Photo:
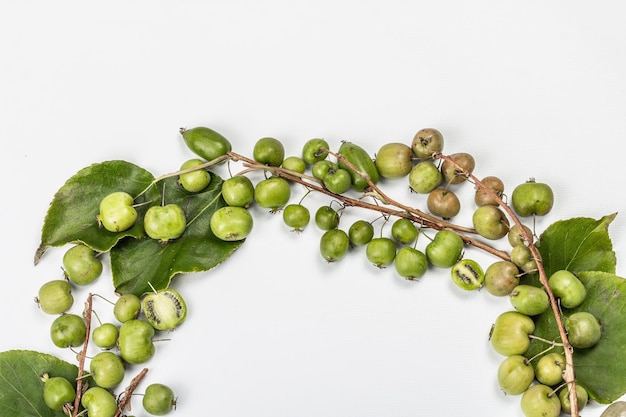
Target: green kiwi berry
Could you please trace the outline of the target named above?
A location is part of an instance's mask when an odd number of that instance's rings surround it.
[[[335,229],[338,227],[340,220],[340,213],[329,205],[325,205],[318,208],[315,213],[314,219],[315,223],[319,229],[324,230],[328,230]]]
[[[82,345],[86,338],[86,324],[84,318],[76,314],[71,313],[67,313],[59,316],[53,321],[50,327],[50,336],[54,345],[60,348],[77,347]]]
[[[36,300],[41,310],[48,314],[54,315],[63,313],[69,310],[72,306],[74,302],[70,283],[66,280],[53,280],[45,283],[40,287]]]
[[[82,396],[81,400],[81,404],[87,411],[89,417],[114,417],[114,416],[118,410],[118,405],[115,396],[107,389],[97,386],[92,386],[87,389]]]
[[[282,168],[299,173],[304,173],[306,169],[306,164],[302,158],[295,156],[290,156],[285,158],[281,164]]]
[[[309,140],[303,145],[302,154],[302,158],[306,164],[313,165],[318,162],[326,159],[328,155],[328,151],[330,148],[328,143],[325,139],[319,138],[314,138]]]
[[[411,146],[413,153],[417,158],[426,159],[432,158],[432,154],[443,151],[444,144],[444,138],[442,134],[439,130],[432,128],[422,128],[414,136]]]
[[[157,330],[171,330],[183,323],[186,318],[187,312],[187,306],[185,300],[179,292],[171,288],[167,288],[148,293],[141,299],[141,307],[146,320]]]
[[[89,247],[83,244],[76,244],[66,251],[62,260],[64,272],[68,279],[77,285],[87,285],[92,283],[102,274],[103,268],[102,262],[97,256],[96,252]]]
[[[443,176],[443,182],[450,184],[458,184],[467,180],[468,176],[467,174],[471,174],[475,167],[475,161],[472,155],[468,153],[460,152],[462,153],[454,153],[450,155],[450,158],[454,163],[448,160],[444,160],[440,168]]]
[[[248,208],[254,201],[254,194],[255,188],[250,178],[244,175],[236,175],[223,181],[221,189],[222,196],[227,205],[235,207],[241,207]]]
[[[438,167],[430,160],[425,160],[416,164],[409,173],[409,177],[408,179],[410,188],[417,193],[424,194],[428,194],[437,188],[441,184],[443,177]]]
[[[138,218],[138,214],[133,204],[133,197],[127,193],[122,191],[118,191],[106,195],[100,202],[99,207],[99,213],[96,217],[98,223],[110,232],[121,232],[126,230],[133,226]]]
[[[585,300],[587,293],[585,286],[575,274],[567,270],[558,270],[551,274],[548,280],[548,283],[555,296],[558,297],[561,305],[566,308],[574,308],[579,306]]]
[[[104,323],[93,329],[92,335],[92,340],[95,345],[100,348],[105,349],[111,349],[116,346],[119,333],[119,328],[115,324],[111,323]]]
[[[171,203],[161,206],[151,206],[146,212],[144,218],[144,228],[148,236],[162,243],[166,243],[181,236],[186,228],[186,216],[184,210],[177,204]]]
[[[117,354],[110,351],[103,351],[96,354],[90,361],[90,375],[99,387],[110,389],[118,386],[124,378],[125,374],[125,368],[122,359]]]
[[[515,187],[511,196],[511,204],[516,213],[520,216],[525,217],[534,215],[541,216],[545,215],[551,211],[554,203],[554,195],[550,186],[544,183],[538,183],[533,178],[526,182]]]
[[[516,264],[510,261],[503,260],[501,261],[497,261],[488,266],[485,272],[485,279],[484,286],[487,291],[492,295],[501,297],[509,295],[520,282],[520,272]]]
[[[378,237],[373,239],[366,245],[366,256],[369,261],[377,267],[382,268],[392,264],[395,258],[397,249],[395,241],[387,237]]]
[[[563,413],[567,414],[571,414],[572,406],[569,395],[570,391],[568,384],[559,391],[558,396],[561,403],[561,408]],[[579,412],[587,405],[589,401],[589,396],[588,392],[584,387],[579,384],[576,384],[576,400]],[[601,417],[610,417],[603,414],[602,413]]]
[[[254,160],[262,164],[278,167],[282,164],[285,156],[285,148],[281,141],[272,137],[263,137],[256,142],[253,149],[253,156]]]
[[[340,168],[348,170],[352,177],[352,184],[354,189],[358,191],[363,191],[369,187],[369,182],[376,184],[379,179],[379,174],[374,161],[365,149],[351,142],[345,141],[340,146],[338,152],[342,157],[337,163]]]
[[[515,287],[510,294],[510,301],[512,306],[518,311],[529,316],[536,316],[548,310],[550,306],[549,298],[546,291],[541,287],[537,287],[526,284],[520,284]]]
[[[257,204],[261,207],[270,209],[273,211],[277,211],[288,203],[291,196],[291,189],[289,183],[285,178],[274,176],[260,181],[255,185],[254,197]]]
[[[493,176],[487,176],[480,181],[488,189],[478,186],[476,187],[475,192],[474,201],[477,206],[489,205],[498,206],[499,203],[493,194],[497,197],[501,199],[504,192],[504,183],[499,177]]]
[[[318,179],[323,181],[327,174],[335,171],[340,168],[337,163],[334,162],[327,159],[325,159],[314,163],[311,168],[311,172],[314,177]]]
[[[502,209],[493,205],[482,205],[475,210],[472,217],[472,222],[475,229],[478,234],[487,239],[496,240],[503,238],[509,233],[510,225],[508,218]]]
[[[525,357],[521,355],[512,355],[505,358],[500,364],[497,371],[497,380],[500,387],[503,392],[509,395],[519,395],[526,391],[534,380],[535,374],[532,363]]]
[[[321,237],[319,249],[322,256],[328,263],[339,261],[345,257],[350,247],[349,237],[346,232],[337,228],[325,230]]]
[[[512,248],[520,244],[524,244],[526,245],[532,243],[533,237],[533,232],[528,226],[524,225],[520,228],[519,224],[514,224],[510,229],[507,235],[507,239]],[[527,241],[525,234],[529,235],[530,242]],[[523,228],[524,232],[521,232]]]
[[[510,252],[510,258],[513,263],[518,266],[521,271],[529,273],[537,270],[537,264],[535,259],[530,248],[525,244],[521,243],[513,247]]]
[[[311,218],[309,209],[301,204],[294,204],[286,205],[283,211],[283,219],[284,223],[294,231],[301,232],[309,223]]]
[[[427,207],[430,213],[447,220],[459,214],[461,206],[460,205],[460,200],[454,192],[445,188],[437,188],[429,193],[427,199]]]
[[[207,187],[211,180],[211,174],[205,169],[197,169],[193,171],[180,174],[178,178],[178,182],[187,192],[196,193],[201,191]],[[202,159],[195,158],[185,161],[180,168],[181,171],[193,168],[201,165],[205,162]]]
[[[393,263],[396,271],[400,276],[405,278],[408,280],[414,280],[423,276],[426,272],[428,268],[428,260],[424,252],[410,246],[404,246],[399,248],[397,252]]]
[[[119,296],[114,305],[113,312],[116,319],[121,323],[134,319],[138,317],[141,311],[141,301],[139,297],[134,294],[129,293]]]
[[[546,385],[555,386],[563,381],[563,373],[566,367],[566,359],[562,353],[556,352],[551,352],[541,357],[536,363],[535,370],[536,379],[541,383]]]
[[[561,414],[561,403],[557,394],[552,387],[542,384],[533,384],[526,390],[522,394],[520,405],[522,412],[526,417],[559,417]]]
[[[489,340],[494,350],[498,353],[505,356],[520,355],[524,354],[530,345],[530,336],[535,330],[535,323],[531,317],[516,311],[505,311],[498,316],[493,324]]]
[[[335,169],[330,169],[326,174],[322,180],[325,188],[332,193],[337,194],[343,194],[351,188],[352,184],[352,178],[348,170],[340,168]]]
[[[578,311],[565,318],[565,327],[568,333],[568,338],[571,345],[576,348],[580,348],[584,349],[591,348],[599,342],[602,336],[602,326],[596,317],[592,314],[586,311]]]
[[[252,232],[254,223],[253,218],[248,209],[241,207],[236,207],[226,206],[220,208],[213,213],[210,219],[210,228],[213,234],[220,239],[226,241],[239,241],[244,239]]]
[[[485,276],[483,269],[477,261],[469,259],[462,259],[453,265],[451,269],[451,276],[454,283],[461,288],[468,291],[482,288]]]
[[[152,339],[155,334],[155,329],[151,324],[144,320],[140,319],[132,319],[123,323],[120,327],[118,344],[120,355],[127,363],[134,364],[138,364],[146,362],[155,355],[155,347]]]
[[[371,222],[366,221],[361,219],[362,220],[357,220],[350,225],[348,232],[349,236],[350,244],[354,246],[361,246],[365,245],[371,241],[374,235],[374,228]]]
[[[41,379],[44,383],[43,398],[45,404],[51,409],[57,411],[62,411],[67,404],[72,404],[76,396],[75,386],[66,378],[58,376],[54,376],[50,377],[48,374],[44,374]]]
[[[452,231],[448,230],[442,230],[437,232],[431,242],[426,245],[425,252],[428,259],[429,263],[437,267],[446,268],[452,267],[461,257],[464,249],[464,241],[459,235]]]
[[[391,232],[393,238],[397,243],[402,244],[410,244],[416,241],[418,237],[419,233],[418,229],[412,221],[406,218],[399,218],[394,221],[392,225]]]
[[[145,411],[152,415],[158,416],[162,416],[170,413],[176,404],[175,394],[169,386],[159,383],[153,383],[147,386],[142,399],[142,404]]]
[[[179,132],[188,148],[197,155],[207,161],[211,161],[217,158],[225,155],[232,150],[232,146],[228,139],[216,131],[206,127],[201,126],[187,129],[182,127]]]
[[[375,155],[375,164],[381,177],[390,179],[403,177],[409,174],[412,168],[412,157],[413,155],[411,147],[403,143],[395,142],[383,144]]]

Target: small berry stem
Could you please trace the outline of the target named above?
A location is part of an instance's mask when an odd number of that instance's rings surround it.
[[[92,294],[91,293],[92,297],[97,297],[107,302],[112,305],[116,304],[114,302],[99,294]]]
[[[539,353],[538,355],[540,355],[548,351],[557,346],[563,346],[563,343],[561,343],[536,336],[531,334],[528,338],[533,339],[540,341],[541,341],[549,345],[551,345],[547,349]]]

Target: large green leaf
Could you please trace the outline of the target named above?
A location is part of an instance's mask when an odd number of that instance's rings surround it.
[[[587,290],[587,296],[583,304],[574,309],[564,309],[563,313],[564,317],[576,311],[588,311],[598,318],[602,326],[602,337],[599,343],[590,349],[574,349],[574,363],[577,381],[588,390],[590,397],[600,403],[611,403],[626,393],[626,331],[626,280],[611,273],[590,271],[577,273]],[[546,339],[559,341],[559,337],[554,316],[550,311],[537,317],[535,335]],[[537,354],[546,348],[547,344],[534,340],[526,355],[530,357]]]
[[[221,196],[222,179],[213,173],[211,183],[200,193],[188,193],[177,184],[175,178],[168,178],[158,185],[164,189],[165,204],[174,203],[180,205],[184,210],[188,221],[187,228],[180,238],[161,243],[148,237],[125,239],[111,249],[111,266],[115,290],[120,293],[133,293],[139,296],[153,288],[159,289],[168,287],[172,277],[177,274],[210,270],[225,260],[241,245],[242,241],[232,242],[223,241],[214,236],[210,228],[210,218],[215,211],[226,204]]]
[[[128,230],[117,233],[112,233],[99,226],[96,217],[99,212],[99,203],[107,194],[117,191],[124,191],[135,197],[148,187],[154,179],[153,175],[147,171],[131,163],[120,160],[114,160],[94,164],[82,169],[70,178],[66,182],[55,194],[46,214],[42,230],[40,245],[35,254],[35,263],[37,263],[49,247],[60,246],[72,242],[82,242],[96,250],[102,252],[108,251],[122,238],[128,236],[139,237],[144,234],[142,223],[146,205],[137,207],[139,219],[134,226]],[[136,205],[146,201],[159,199],[159,191],[153,187],[135,200]]]
[[[50,355],[28,350],[11,350],[0,353],[0,417],[64,417],[64,412],[54,411],[47,407],[43,400],[43,389],[44,383],[40,380],[40,376],[45,373],[51,376],[59,376],[64,377],[71,381],[76,379],[78,372],[77,366],[70,364]]]
[[[599,344],[590,349],[580,349],[576,351],[574,357],[577,377],[587,386],[593,398],[605,403],[612,402],[626,393],[626,332],[626,280],[613,274],[598,272],[582,272],[578,275],[587,288],[588,295],[583,303],[577,310],[590,312],[600,320],[602,326],[603,336]]]
[[[540,241],[537,245],[543,261],[547,276],[558,270],[565,269],[573,272],[586,271],[600,271],[614,273],[616,265],[616,258],[608,232],[608,227],[617,214],[611,214],[598,220],[590,218],[574,218],[556,222],[550,226],[542,233]]]

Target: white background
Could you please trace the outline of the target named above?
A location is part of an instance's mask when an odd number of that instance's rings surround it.
[[[626,35],[622,2],[546,1],[295,1],[137,1],[96,3],[77,1],[4,1],[0,1],[0,137],[2,141],[2,272],[0,349],[34,349],[74,360],[73,353],[56,349],[47,336],[51,320],[32,301],[42,283],[62,276],[60,261],[65,248],[50,250],[36,268],[32,263],[46,209],[57,189],[80,168],[109,159],[126,159],[158,175],[175,170],[191,155],[178,136],[179,127],[210,126],[229,138],[235,151],[250,156],[254,142],[265,135],[280,138],[289,154],[298,154],[308,138],[324,137],[336,148],[342,140],[352,140],[373,153],[388,141],[410,142],[417,129],[436,126],[446,137],[446,152],[471,152],[477,160],[477,176],[499,175],[509,190],[532,176],[553,186],[556,197],[555,209],[537,224],[538,233],[553,221],[577,216],[598,217],[623,210],[623,139],[626,128]],[[185,295],[190,309],[187,321],[158,346],[145,382],[165,382],[177,391],[179,402],[175,415],[252,416],[399,417],[429,415],[521,416],[518,397],[501,394],[494,375],[501,358],[488,345],[488,331],[498,313],[511,308],[507,300],[482,292],[466,293],[453,286],[446,271],[431,270],[418,282],[403,281],[391,268],[380,270],[369,264],[359,249],[337,264],[325,264],[318,252],[319,231],[312,225],[299,235],[290,232],[278,217],[256,207],[254,232],[239,251],[213,271],[175,278],[173,286]],[[626,256],[625,219],[618,215],[610,227],[620,275],[625,273],[621,260]],[[75,291],[77,312],[88,291],[113,297],[108,267],[95,286]],[[423,208],[424,199],[408,193],[406,183],[401,180],[381,184],[401,201]],[[473,211],[470,185],[457,188],[466,205],[456,221],[468,225]],[[100,299],[94,307],[104,318],[110,314],[110,306]],[[584,412],[585,417],[599,416],[603,407],[592,404]],[[469,250],[468,255],[487,265],[495,259]],[[341,227],[348,228],[350,216],[372,218],[372,214],[350,212]],[[314,210],[323,200],[314,196],[305,203]],[[138,400],[132,414],[145,417]],[[294,200],[303,194],[295,188]]]

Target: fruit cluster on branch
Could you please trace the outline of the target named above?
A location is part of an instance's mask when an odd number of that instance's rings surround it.
[[[575,273],[566,269],[547,270],[537,245],[538,233],[525,223],[552,211],[555,197],[549,185],[532,180],[516,185],[505,203],[505,184],[496,176],[476,177],[476,159],[468,152],[444,154],[444,136],[435,128],[420,129],[409,143],[384,143],[372,154],[354,142],[344,141],[334,150],[324,138],[306,140],[297,155],[288,156],[281,140],[263,136],[255,143],[252,158],[233,151],[230,140],[206,126],[179,130],[184,143],[195,156],[181,163],[179,170],[155,178],[127,163],[96,169],[128,169],[133,187],[104,187],[96,201],[84,202],[84,213],[98,212],[87,220],[90,231],[68,229],[60,238],[50,231],[66,227],[63,210],[75,209],[61,197],[47,218],[41,247],[37,251],[36,262],[49,246],[73,243],[63,257],[64,278],[43,284],[36,299],[43,312],[55,316],[51,329],[52,342],[60,348],[82,347],[78,385],[51,375],[42,376],[46,405],[76,415],[81,408],[104,417],[119,416],[147,369],[139,374],[118,402],[112,393],[124,378],[126,365],[144,364],[154,356],[156,334],[176,328],[184,322],[188,308],[181,294],[168,286],[173,273],[207,270],[224,260],[255,231],[251,207],[256,206],[281,216],[288,229],[299,233],[312,224],[320,231],[319,253],[326,263],[339,262],[355,247],[362,247],[369,262],[379,268],[389,267],[406,280],[418,280],[432,268],[449,270],[451,279],[462,291],[484,290],[495,297],[508,297],[512,308],[496,318],[489,338],[493,349],[504,357],[496,376],[503,393],[520,396],[521,409],[526,417],[570,415],[576,416],[589,400],[588,391],[577,381],[574,370],[574,350],[592,350],[604,336],[602,323],[590,312],[576,310],[589,298],[585,286]],[[72,288],[90,285],[103,273],[102,254],[110,251],[113,273],[118,299],[112,303],[115,322],[101,322],[91,331],[91,310],[82,316],[68,312],[74,303]],[[175,271],[167,262],[151,276],[144,270],[124,274],[127,267],[146,253],[153,259],[157,251],[166,260],[168,247],[176,246],[177,253],[183,257],[186,239],[197,239],[218,257],[210,263],[200,256],[186,260],[185,269]],[[154,415],[168,414],[176,404],[172,390],[163,384],[150,384],[142,400],[145,410]],[[423,209],[396,200],[383,191],[382,180],[405,180],[412,193],[425,196]],[[464,207],[455,190],[467,183],[474,188],[471,228],[453,223]],[[558,338],[550,341],[536,334],[538,318],[552,312]],[[361,218],[345,226],[342,215],[353,207],[376,213],[373,220]],[[311,192],[330,196],[332,202],[312,210],[304,203]],[[490,254],[495,260],[485,267],[468,256],[468,246]],[[242,170],[223,179],[218,176],[216,167],[239,164]],[[90,339],[100,351],[85,364],[85,353]],[[294,183],[305,188],[304,197],[295,202],[292,193]],[[529,354],[532,342],[545,344],[540,354]],[[70,180],[63,191],[73,195],[75,183]],[[83,373],[93,386],[82,392]],[[508,245],[504,250],[495,243],[504,240]],[[377,235],[375,221],[384,222]],[[389,233],[382,234],[383,225],[390,224]],[[95,170],[78,174],[95,177]]]

